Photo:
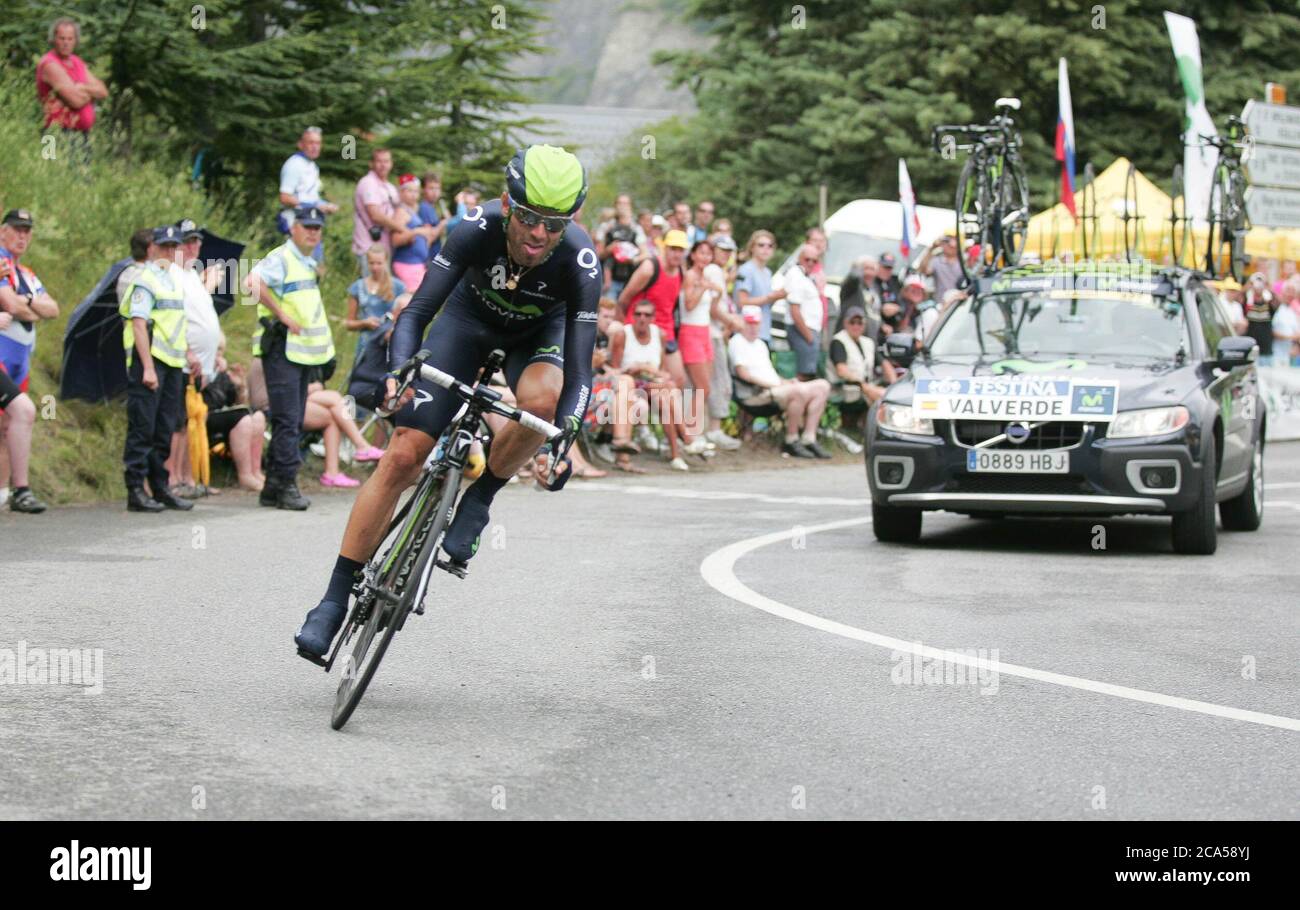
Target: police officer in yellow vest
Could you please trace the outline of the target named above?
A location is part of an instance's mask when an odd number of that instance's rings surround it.
[[[189,511],[194,503],[171,494],[165,462],[170,453],[172,433],[183,405],[183,368],[187,361],[186,322],[182,289],[172,278],[169,268],[183,237],[173,224],[154,229],[145,265],[140,268],[121,298],[120,313],[124,321],[123,339],[128,371],[128,426],[124,451],[124,467],[128,511],[160,512],[167,508]],[[143,490],[147,479],[153,495]]]
[[[303,511],[311,504],[297,489],[296,476],[300,461],[299,443],[307,398],[308,368],[326,363],[336,355],[330,330],[318,285],[318,264],[311,255],[321,238],[325,215],[318,204],[296,207],[289,241],[274,250],[253,269],[249,282],[258,299],[259,326],[254,335],[254,353],[262,358],[271,414],[271,439],[266,483],[258,498],[261,505]]]

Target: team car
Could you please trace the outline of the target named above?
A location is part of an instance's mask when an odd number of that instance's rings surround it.
[[[984,517],[1148,514],[1171,516],[1174,551],[1209,555],[1217,546],[1216,506],[1225,530],[1250,531],[1259,528],[1263,510],[1263,454],[1266,418],[1257,383],[1257,346],[1251,338],[1237,335],[1204,275],[1185,269],[1109,263],[1021,267],[976,279],[967,297],[947,309],[918,352],[910,334],[894,334],[885,341],[885,357],[908,371],[869,413],[865,457],[876,538],[905,544],[919,539],[924,511],[944,510]]]

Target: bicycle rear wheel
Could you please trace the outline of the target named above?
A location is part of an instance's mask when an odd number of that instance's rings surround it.
[[[1239,283],[1244,281],[1249,257],[1246,251],[1246,235],[1252,227],[1245,206],[1246,179],[1239,170],[1234,170],[1229,177],[1228,189],[1231,212],[1229,241],[1231,250],[1230,266],[1232,278]]]
[[[395,634],[404,624],[415,603],[424,573],[446,527],[459,490],[460,472],[454,469],[441,476],[432,476],[418,488],[415,495],[421,497],[384,560],[368,614],[360,624],[350,626],[347,634],[355,636],[351,652],[342,660],[341,675],[331,722],[332,729],[339,730],[345,725],[364,695]]]
[[[972,245],[977,245],[982,259],[988,248],[989,230],[986,222],[988,207],[982,184],[982,169],[976,164],[975,157],[971,155],[963,166],[957,186],[955,201],[958,258],[966,285],[970,284],[977,274],[968,264],[968,248]]]

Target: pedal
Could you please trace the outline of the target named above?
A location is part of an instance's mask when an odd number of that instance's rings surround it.
[[[435,557],[435,565],[440,568],[461,579],[466,578],[468,570],[468,564],[451,558],[444,560]]]
[[[321,667],[327,668],[328,661],[323,657],[314,655],[301,648],[297,648],[297,655]]]

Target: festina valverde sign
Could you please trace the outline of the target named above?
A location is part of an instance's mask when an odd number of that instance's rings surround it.
[[[1252,186],[1247,189],[1245,198],[1247,211],[1251,224],[1256,227],[1293,228],[1300,228],[1300,189],[1286,189]]]
[[[1244,165],[1251,184],[1296,189],[1300,189],[1300,148],[1291,148],[1260,144],[1256,142],[1249,157],[1245,160]]]
[[[1256,143],[1300,148],[1300,107],[1264,103],[1252,99],[1246,103],[1242,116],[1249,133]]]

